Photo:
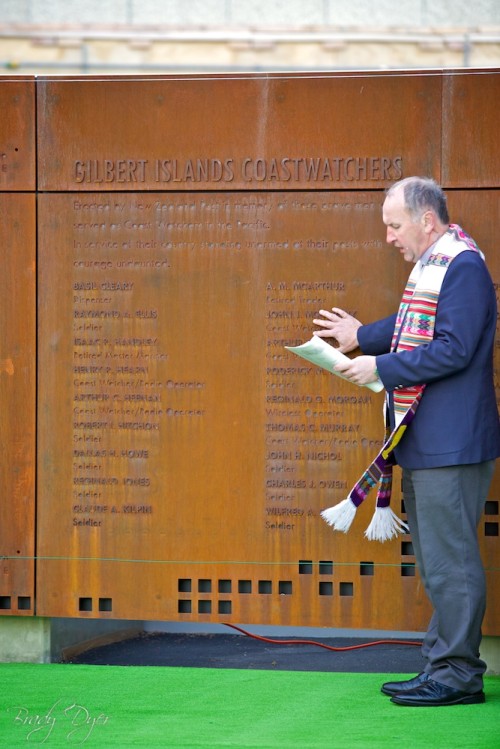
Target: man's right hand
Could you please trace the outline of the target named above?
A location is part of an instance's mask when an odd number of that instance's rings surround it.
[[[312,321],[323,329],[314,331],[314,335],[323,338],[333,338],[339,343],[338,348],[340,352],[347,353],[356,349],[359,345],[357,337],[357,329],[361,327],[362,323],[344,310],[337,308],[332,308],[331,312],[324,310],[320,310],[319,315],[323,316]]]

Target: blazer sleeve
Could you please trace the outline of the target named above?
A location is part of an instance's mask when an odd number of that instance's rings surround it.
[[[377,355],[377,369],[387,390],[425,383],[430,383],[452,375],[465,369],[474,355],[486,327],[492,324],[492,316],[496,309],[487,290],[491,287],[491,280],[485,263],[477,253],[465,251],[452,262],[445,276],[438,301],[433,339],[411,350]]]
[[[357,332],[358,342],[363,354],[372,355],[376,356],[382,354],[389,353],[396,320],[396,313],[376,322],[361,326]]]

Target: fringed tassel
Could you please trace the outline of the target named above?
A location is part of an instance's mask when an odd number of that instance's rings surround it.
[[[323,519],[336,530],[347,533],[354,519],[357,508],[350,498],[347,498],[336,505],[326,509],[320,513]]]
[[[412,420],[421,398],[425,386],[418,386],[421,388],[399,424],[386,438],[382,449],[352,489],[348,497],[336,505],[320,512],[322,518],[336,530],[347,533],[354,519],[357,507],[359,507],[373,488],[379,483],[376,508],[372,520],[364,535],[370,540],[387,541],[409,530],[408,526],[391,510],[389,506],[391,496],[393,464],[395,464],[394,449],[403,436],[408,425]]]
[[[377,506],[370,524],[365,532],[365,536],[370,540],[375,540],[383,542],[398,536],[398,535],[409,531],[407,524],[398,517],[389,506],[383,507]]]

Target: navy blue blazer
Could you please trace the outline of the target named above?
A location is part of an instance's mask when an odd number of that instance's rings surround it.
[[[500,427],[493,376],[493,355],[497,318],[496,296],[492,280],[485,263],[477,253],[465,250],[452,261],[444,278],[438,302],[433,340],[410,351],[390,352],[396,314],[358,328],[358,341],[363,354],[376,355],[377,369],[389,396],[389,411],[392,427],[394,423],[392,396],[395,388],[425,383],[426,387],[415,417],[395,451],[396,461],[404,468],[414,469],[476,463],[497,458],[500,453]]]

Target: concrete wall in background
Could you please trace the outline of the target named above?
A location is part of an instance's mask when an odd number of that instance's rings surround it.
[[[475,27],[500,24],[500,12],[497,0],[475,0],[474,4],[466,0],[400,0],[396,3],[391,0],[292,0],[161,0],[88,0],[84,3],[79,0],[3,0],[0,4],[0,23],[33,24],[98,24],[164,25],[188,28],[246,27],[250,25],[254,28],[277,27],[308,27],[328,25],[350,27],[391,27],[418,28],[423,26],[452,28]]]
[[[109,73],[222,71],[377,69],[385,68],[478,67],[498,66],[500,59],[500,7],[496,0],[479,0],[473,4],[464,0],[402,0],[398,3],[369,0],[276,0],[272,1],[242,0],[97,0],[0,0],[0,73],[12,71],[39,74]]]

